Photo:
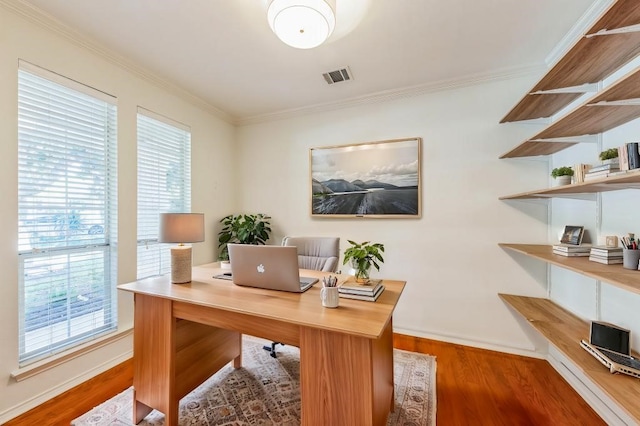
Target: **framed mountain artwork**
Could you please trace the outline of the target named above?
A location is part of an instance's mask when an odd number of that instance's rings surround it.
[[[310,148],[311,215],[319,217],[357,217],[396,218],[400,217],[417,218],[421,217],[421,138],[410,138],[337,146]]]

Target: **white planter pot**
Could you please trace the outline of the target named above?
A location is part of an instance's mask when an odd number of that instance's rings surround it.
[[[565,175],[566,176],[560,176],[556,178],[555,179],[555,185],[553,186],[561,186],[571,184],[572,178],[573,177],[569,176]]]

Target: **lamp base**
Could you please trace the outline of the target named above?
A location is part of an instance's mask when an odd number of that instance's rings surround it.
[[[183,246],[171,247],[171,283],[178,284],[188,283],[192,281],[192,250],[191,246]]]

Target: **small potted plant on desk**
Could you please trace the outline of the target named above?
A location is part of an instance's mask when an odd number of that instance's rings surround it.
[[[264,245],[270,236],[271,230],[269,217],[263,214],[242,214],[238,215],[229,215],[224,217],[220,221],[224,226],[218,234],[218,248],[220,249],[219,258],[222,268],[226,269],[230,268],[227,244],[230,243]]]
[[[557,186],[566,185],[571,183],[571,178],[574,174],[574,170],[570,167],[566,166],[564,167],[554,168],[551,173],[551,176],[557,181]]]
[[[347,264],[349,261],[355,272],[355,277],[357,282],[366,283],[369,281],[371,266],[374,266],[378,272],[380,268],[378,262],[383,263],[384,261],[382,254],[384,251],[384,245],[380,243],[373,243],[367,242],[359,243],[349,240],[348,241],[352,246],[345,250],[343,264]]]

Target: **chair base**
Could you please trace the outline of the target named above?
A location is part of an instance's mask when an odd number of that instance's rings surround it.
[[[284,344],[280,342],[272,342],[270,346],[268,345],[264,345],[263,348],[265,350],[268,352],[270,352],[270,356],[274,358],[278,357],[277,356],[275,348],[279,343],[280,345],[284,346]]]

